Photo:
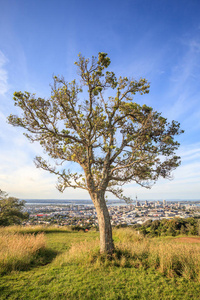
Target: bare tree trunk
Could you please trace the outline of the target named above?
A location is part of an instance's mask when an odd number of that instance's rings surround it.
[[[112,229],[108,209],[105,201],[104,192],[98,192],[95,196],[93,195],[92,199],[96,209],[99,224],[100,240],[100,253],[107,253],[112,254],[114,250],[114,246],[112,236]]]

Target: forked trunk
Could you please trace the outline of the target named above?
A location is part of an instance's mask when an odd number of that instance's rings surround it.
[[[104,196],[104,193],[97,193],[93,199],[94,204],[97,212],[98,221],[99,225],[100,239],[100,253],[105,253],[112,254],[114,250],[114,246],[112,236],[112,230],[109,213],[107,208]]]

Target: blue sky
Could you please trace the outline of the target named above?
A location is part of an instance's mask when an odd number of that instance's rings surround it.
[[[139,199],[200,199],[200,90],[199,86],[200,70],[200,0],[194,0],[117,0],[113,1],[77,0],[70,1],[66,0],[0,0],[0,189],[7,191],[11,195],[21,198],[89,199],[89,195],[81,190],[67,190],[61,195],[55,188],[56,178],[42,170],[36,169],[33,160],[36,155],[40,155],[42,151],[39,145],[30,143],[23,135],[23,131],[8,124],[6,118],[11,113],[20,113],[13,104],[12,96],[14,91],[25,91],[34,92],[41,97],[48,97],[50,93],[49,85],[52,81],[52,75],[63,75],[67,81],[71,81],[77,76],[74,64],[80,51],[86,58],[105,51],[111,59],[110,69],[117,74],[138,79],[145,76],[151,83],[150,94],[136,98],[139,103],[146,103],[163,114],[170,121],[174,119],[181,123],[181,127],[186,132],[178,138],[181,146],[178,152],[182,158],[182,165],[173,173],[174,181],[160,180],[150,191],[133,184],[124,186],[125,195],[134,197],[137,193]]]

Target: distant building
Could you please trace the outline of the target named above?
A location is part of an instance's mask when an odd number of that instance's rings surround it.
[[[136,207],[140,206],[140,204],[138,200],[137,199],[137,194],[136,197]]]

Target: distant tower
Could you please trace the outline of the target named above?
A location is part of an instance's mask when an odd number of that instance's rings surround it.
[[[163,200],[163,206],[166,206],[166,200]]]
[[[137,194],[136,197],[136,206],[140,206],[140,204],[138,200],[137,199]]]

